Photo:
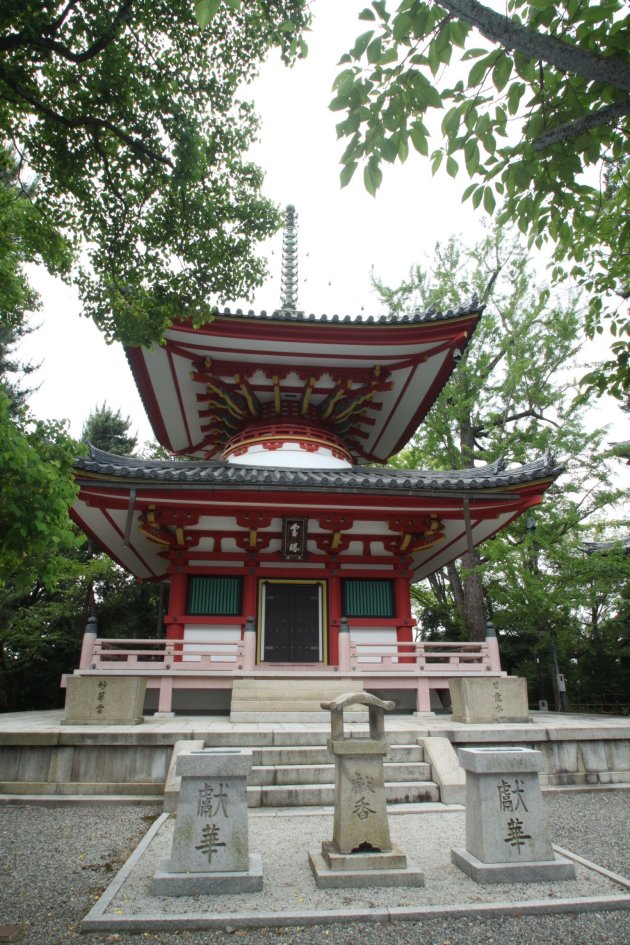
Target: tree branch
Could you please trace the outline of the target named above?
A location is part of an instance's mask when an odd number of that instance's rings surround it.
[[[172,168],[174,164],[171,160],[143,143],[140,139],[132,136],[108,120],[85,115],[81,115],[71,118],[55,110],[40,99],[29,90],[11,80],[0,67],[0,76],[6,84],[10,88],[22,99],[30,104],[36,111],[69,129],[79,129],[79,128],[108,131],[138,154]]]
[[[521,419],[530,418],[539,420],[551,424],[557,428],[561,428],[559,424],[535,410],[527,409],[514,414],[508,415],[490,423],[486,423],[484,427],[474,427],[474,433],[475,437],[481,437],[489,435],[490,429],[499,426],[503,426],[508,423],[517,421]]]
[[[616,119],[630,113],[630,101],[616,102],[610,106],[599,109],[573,121],[565,123],[541,135],[533,141],[533,146],[536,151],[540,151],[556,143],[566,140],[603,124],[610,124]]]
[[[48,35],[54,35],[59,29],[73,8],[79,4],[82,0],[68,0],[66,5],[56,20],[42,31],[44,33]]]
[[[124,0],[112,21],[108,30],[102,35],[90,46],[82,52],[76,53],[63,43],[53,39],[48,39],[44,34],[50,32],[55,33],[57,28],[54,24],[40,35],[33,37],[20,32],[0,39],[0,51],[29,47],[56,53],[63,58],[76,64],[84,63],[94,58],[116,39],[119,28],[127,19],[134,0]],[[71,5],[69,3],[63,15],[65,16]]]
[[[506,48],[520,52],[529,59],[537,60],[542,59],[563,72],[580,75],[590,80],[602,83],[624,91],[630,91],[630,69],[625,61],[611,57],[599,57],[577,46],[553,36],[543,34],[534,29],[522,25],[474,0],[439,0],[439,4],[454,16],[477,28],[482,35]]]

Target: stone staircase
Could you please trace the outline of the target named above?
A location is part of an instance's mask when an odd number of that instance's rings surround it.
[[[230,716],[232,722],[282,721],[314,722],[321,721],[327,724],[330,717],[328,712],[321,709],[321,703],[333,700],[339,696],[348,692],[359,692],[363,690],[362,681],[353,679],[307,678],[292,679],[284,678],[267,679],[259,677],[234,679],[233,683]]]
[[[253,757],[253,766],[248,785],[248,806],[269,808],[286,807],[330,806],[334,804],[335,773],[333,760],[326,747],[328,731],[275,731],[267,733],[269,744],[260,743],[263,733],[236,733],[215,733],[206,738],[206,747],[221,748],[251,748]],[[430,765],[424,761],[423,750],[418,744],[410,744],[408,732],[391,732],[386,735],[392,746],[384,763],[386,796],[388,804],[411,804],[441,801],[438,785],[432,781]],[[168,783],[173,780],[169,775],[165,797],[165,810],[174,809],[170,804],[175,802]],[[353,737],[365,737],[366,733],[357,731]]]

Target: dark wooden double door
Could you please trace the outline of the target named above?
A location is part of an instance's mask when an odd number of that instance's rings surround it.
[[[264,627],[262,660],[270,662],[289,662],[302,663],[317,662],[321,660],[322,630],[322,587],[321,583],[279,582],[265,581],[263,587],[264,613]]]

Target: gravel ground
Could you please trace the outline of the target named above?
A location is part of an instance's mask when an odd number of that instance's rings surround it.
[[[94,807],[70,806],[58,807],[13,806],[0,808],[0,925],[23,925],[22,942],[28,945],[104,945],[113,941],[126,945],[227,945],[237,940],[245,945],[323,945],[484,945],[554,945],[561,942],[573,945],[630,945],[630,911],[552,916],[526,916],[501,919],[428,919],[420,922],[358,923],[296,928],[225,932],[209,930],[155,933],[80,933],[78,925],[145,832],[159,810],[157,806],[126,805]],[[546,794],[547,819],[553,841],[615,872],[630,876],[630,791]]]

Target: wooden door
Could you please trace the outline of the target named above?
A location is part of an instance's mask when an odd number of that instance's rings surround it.
[[[320,583],[286,583],[269,581],[264,583],[263,595],[264,605],[264,635],[263,660],[273,662],[292,662],[299,663],[318,662],[321,657],[322,592]]]

